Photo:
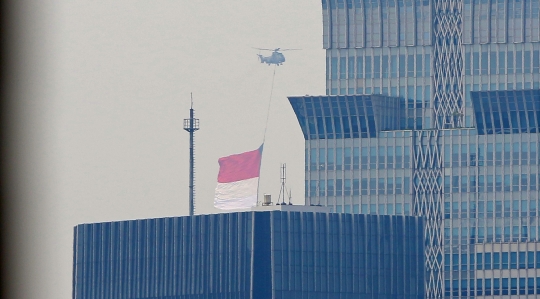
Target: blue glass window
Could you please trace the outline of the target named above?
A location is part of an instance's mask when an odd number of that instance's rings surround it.
[[[327,195],[330,196],[334,196],[334,180],[332,179],[327,181]]]
[[[485,286],[484,290],[485,290],[484,294],[487,296],[488,296],[492,295],[491,286],[491,279],[485,279],[484,282]]]
[[[403,189],[402,178],[400,177],[396,177],[395,180],[395,188],[396,194],[401,194],[403,193]]]
[[[351,152],[351,148],[347,147],[348,148],[344,148],[344,169],[346,170],[350,170],[351,168],[352,161]]]
[[[355,57],[353,56],[349,56],[348,59],[348,78],[350,79],[355,78],[355,62],[356,64]]]
[[[498,278],[493,278],[493,295],[500,295],[500,279]]]
[[[360,193],[360,183],[359,179],[353,179],[353,195],[359,195]]]
[[[373,58],[373,78],[380,78],[381,76],[381,57],[377,55],[376,54]]]
[[[341,170],[343,166],[343,149],[341,147],[337,147],[339,148],[336,148],[336,168],[337,170]]]
[[[430,75],[430,67],[431,63],[430,58],[430,54],[425,54],[424,72],[424,76],[429,77]]]
[[[317,168],[317,149],[311,149],[310,160],[310,167],[312,170],[316,170]]]
[[[382,78],[389,78],[389,57],[387,55],[383,55],[382,58]]]
[[[536,50],[533,53],[533,73],[540,73],[540,51]]]
[[[407,77],[414,77],[414,65],[415,67],[414,60],[414,55],[408,55],[407,60]]]
[[[346,79],[347,62],[347,58],[346,57],[342,57],[340,58],[339,73],[339,79]]]
[[[476,284],[476,295],[478,296],[482,296],[483,294],[483,280],[481,279],[477,279]]]
[[[365,59],[365,78],[372,78],[372,60],[370,56],[366,56]]]
[[[517,269],[517,252],[511,252],[510,255],[510,269]]]
[[[367,195],[368,193],[368,179],[366,178],[362,178],[361,181],[361,194],[363,195]]]
[[[499,70],[499,74],[505,74],[506,72],[506,57],[505,52],[501,51],[499,53],[499,66],[498,64]]]
[[[341,179],[336,179],[336,190],[335,195],[338,196],[342,196],[343,194],[343,180]]]
[[[504,269],[508,269],[509,264],[507,263],[509,262],[508,259],[508,252],[502,252],[502,267],[500,268]]]
[[[522,55],[522,51],[516,51],[516,70],[516,74],[521,74],[523,72],[522,63],[523,56]]]
[[[349,179],[345,179],[344,182],[344,195],[346,196],[351,195],[351,180]]]
[[[324,180],[319,180],[318,187],[319,192],[318,192],[319,194],[317,195],[321,196],[325,196],[326,194],[326,181]]]
[[[500,269],[500,255],[501,257],[500,253],[496,252],[494,253],[493,254],[493,269]]]
[[[332,148],[328,148],[327,155],[327,167],[329,170],[333,170],[334,168],[335,159],[334,156],[334,149]]]
[[[510,294],[513,295],[517,295],[517,278],[511,278],[510,281]]]
[[[335,80],[338,79],[338,58],[336,57],[332,57],[331,60],[331,79]]]
[[[531,52],[529,51],[524,51],[524,73],[531,73],[531,64],[532,66],[531,59]]]
[[[362,79],[360,78],[364,78],[364,67],[363,63],[364,59],[362,56],[358,56],[360,57],[357,57],[357,78]],[[363,93],[358,93],[361,94]]]
[[[391,55],[391,76],[392,78],[396,78],[398,73],[398,67],[397,55]],[[397,94],[392,94],[392,96],[397,96]]]
[[[491,253],[484,253],[484,268],[485,270],[489,270],[492,269]]]
[[[406,64],[405,55],[399,55],[399,77],[405,77],[406,70],[405,67]],[[402,95],[403,95],[403,93],[399,94]]]
[[[526,252],[519,252],[519,269],[525,269],[526,267]]]
[[[480,73],[480,56],[478,52],[473,52],[473,75],[479,75]]]
[[[495,75],[493,74],[497,74],[497,52],[493,51],[490,52],[490,58],[489,56],[490,62],[490,74]]]

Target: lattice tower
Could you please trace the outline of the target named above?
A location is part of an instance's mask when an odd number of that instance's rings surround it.
[[[434,91],[433,95],[435,127],[440,129],[445,128],[458,128],[464,126],[463,79],[462,71],[463,65],[462,26],[462,15],[463,1],[457,0],[434,0],[434,23],[433,36],[434,40],[433,59],[433,85]]]
[[[440,134],[439,130],[414,131],[413,180],[413,193],[414,199],[413,206],[413,210],[416,216],[422,216],[425,220],[425,229],[424,233],[425,251],[425,290],[427,299],[442,298],[443,292],[442,259],[443,238],[442,233],[443,220],[442,213],[442,158],[438,141]]]

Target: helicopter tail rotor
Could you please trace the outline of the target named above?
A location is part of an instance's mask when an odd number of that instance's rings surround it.
[[[259,54],[257,54],[257,55],[259,59],[260,63],[268,63],[263,55]]]

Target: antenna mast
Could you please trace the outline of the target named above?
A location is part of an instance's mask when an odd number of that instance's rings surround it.
[[[286,182],[286,165],[284,162],[281,166],[281,173],[280,177],[281,183],[281,187],[278,199],[278,203],[275,205],[286,205],[285,201],[286,199],[287,194],[288,196],[288,204],[291,205],[291,195],[288,191],[287,193]]]
[[[192,92],[190,95],[191,99],[190,114],[190,119],[184,119],[184,124],[183,129],[190,133],[190,165],[189,188],[189,215],[192,216],[194,215],[194,173],[195,175],[194,166],[194,132],[199,130],[199,119],[194,118],[194,114]]]

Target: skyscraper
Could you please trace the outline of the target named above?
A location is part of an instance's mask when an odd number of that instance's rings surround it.
[[[289,97],[306,139],[306,203],[331,206],[337,212],[416,215],[425,217],[426,298],[466,298],[480,296],[529,295],[540,294],[540,256],[538,206],[540,91],[540,0],[479,0],[475,1],[439,0],[414,1],[372,0],[323,0],[323,45],[326,50],[327,76],[327,96]],[[400,98],[399,112],[391,115],[376,109],[382,99]],[[400,123],[397,129],[376,125],[391,117]]]

